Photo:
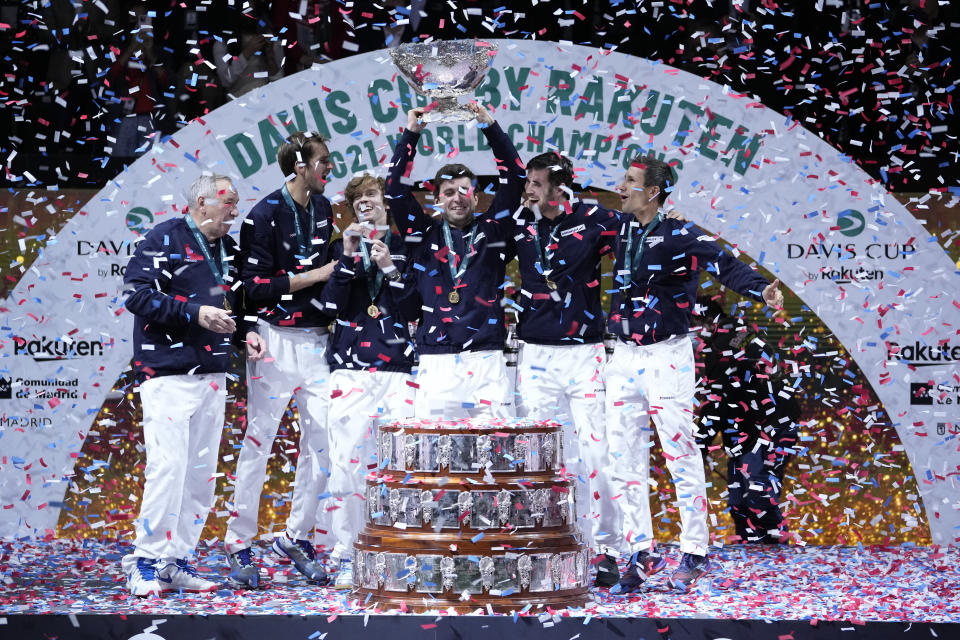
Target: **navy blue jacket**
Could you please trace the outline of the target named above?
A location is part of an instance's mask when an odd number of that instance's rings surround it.
[[[332,341],[327,351],[330,369],[391,371],[410,373],[414,358],[414,348],[408,328],[408,320],[419,316],[419,298],[410,299],[413,287],[402,279],[394,283],[384,277],[376,297],[371,301],[368,283],[380,269],[373,263],[369,272],[364,269],[361,253],[357,251],[353,256],[342,255],[329,281],[324,288],[321,299],[325,308],[336,315]],[[395,266],[402,275],[406,267],[405,243],[400,236],[392,234],[388,244]],[[379,307],[380,315],[373,319],[367,311],[372,302]]]
[[[339,257],[331,240],[333,229],[333,214],[329,200],[325,196],[315,194],[311,196],[315,212],[315,228],[312,233],[313,241],[311,255],[298,257],[300,252],[292,212],[278,189],[258,202],[243,221],[240,234],[240,268],[246,296],[246,307],[257,311],[259,317],[276,326],[325,327],[334,319],[322,310],[320,300],[323,284],[302,289],[291,294],[289,274],[301,273],[322,266]],[[308,212],[295,202],[302,230],[306,230],[309,224]]]
[[[232,267],[225,280],[227,289],[218,285],[190,228],[182,216],[163,221],[150,230],[138,245],[128,264],[125,274],[126,308],[135,315],[133,336],[135,369],[138,381],[157,376],[224,372],[228,370],[232,335],[216,333],[203,328],[197,323],[199,309],[203,304],[221,308],[225,297],[234,310],[241,339],[247,332],[240,312],[237,308],[240,296],[235,293],[240,284],[236,268],[236,243],[228,236],[222,237]],[[220,249],[214,244],[211,253],[219,267]]]
[[[518,335],[521,340],[535,344],[556,345],[601,342],[604,330],[604,318],[601,300],[601,256],[612,250],[621,221],[620,213],[592,204],[578,202],[569,213],[563,212],[552,221],[542,216],[536,224],[534,212],[525,208],[519,217],[514,237],[522,285],[519,299],[521,306]],[[543,273],[549,266],[540,264],[541,258],[546,259],[550,247],[553,251],[551,280],[557,284],[556,291],[549,288]],[[537,248],[537,231],[541,249]]]
[[[769,284],[767,280],[727,252],[704,231],[691,223],[670,219],[663,219],[647,237],[640,263],[633,265],[634,276],[626,272],[624,262],[628,233],[633,235],[633,251],[637,249],[642,229],[632,216],[623,213],[624,220],[617,238],[615,253],[614,287],[607,330],[624,341],[642,344],[650,344],[688,333],[702,270],[710,273],[726,286],[743,295],[762,302],[761,292]]]
[[[523,167],[513,143],[495,122],[482,130],[497,160],[500,185],[487,212],[479,215],[467,229],[451,228],[454,249],[461,258],[466,254],[466,238],[475,227],[474,252],[456,290],[460,297],[459,303],[451,303],[448,297],[454,286],[447,259],[448,253],[440,217],[428,217],[403,180],[414,157],[419,134],[405,130],[397,144],[386,185],[386,195],[397,225],[408,244],[409,266],[406,277],[421,299],[421,317],[416,336],[417,349],[420,354],[458,353],[464,351],[501,350],[506,337],[502,301],[506,263],[513,259],[515,251],[512,239],[515,223],[510,217],[512,207],[519,202],[524,182]]]

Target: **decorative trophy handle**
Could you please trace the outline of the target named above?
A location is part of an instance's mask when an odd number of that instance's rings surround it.
[[[420,495],[420,504],[423,522],[426,524],[430,524],[436,505],[433,499],[433,493],[429,490],[423,490]]]
[[[457,576],[455,569],[455,563],[453,557],[446,556],[441,559],[440,564],[442,580],[442,585],[444,590],[452,590],[454,586],[454,582]]]
[[[493,587],[495,579],[495,567],[493,558],[489,556],[483,556],[479,562],[479,568],[481,576],[481,581],[484,589],[488,591]]]
[[[365,569],[365,553],[356,549],[354,551],[354,561],[353,570],[354,574],[353,581],[355,585],[359,587],[366,582]]]
[[[515,464],[518,470],[522,471],[525,467],[526,460],[529,452],[529,438],[522,436],[518,436],[515,441],[514,446],[514,454]]]
[[[530,585],[532,577],[532,561],[529,555],[522,555],[518,560],[517,565],[520,581],[521,589],[528,589]]]
[[[368,515],[370,521],[374,521],[376,513],[380,512],[380,487],[373,485],[367,487]]]
[[[508,490],[505,489],[500,491],[497,497],[497,506],[499,519],[501,525],[505,525],[509,521],[512,502],[512,493]]]
[[[561,586],[562,566],[562,558],[560,554],[553,554],[550,558],[550,568],[551,578],[555,589],[557,589]]]
[[[458,501],[459,513],[461,518],[468,512],[469,512],[473,505],[473,499],[471,491],[461,491],[458,496],[457,503]]]
[[[396,488],[390,490],[389,497],[389,509],[391,522],[396,523],[400,516],[400,508],[402,499],[400,490]]]
[[[407,587],[408,591],[415,589],[418,579],[417,571],[420,569],[420,562],[417,556],[412,555],[408,555],[405,560],[404,563],[405,570],[407,571],[406,578]]]
[[[386,553],[382,552],[378,552],[375,558],[375,569],[378,588],[382,588],[386,580],[387,562]]]
[[[416,463],[417,443],[417,437],[413,435],[407,435],[404,442],[405,460],[405,465],[407,469],[413,469]]]
[[[555,434],[545,434],[543,441],[542,451],[544,458],[544,469],[556,469],[555,461],[556,443]]]
[[[380,469],[387,467],[390,463],[393,451],[393,433],[384,431],[380,433],[380,458],[378,461]]]
[[[541,525],[546,513],[549,497],[549,490],[541,488],[534,491],[533,496],[531,512],[535,520],[538,525]]]
[[[438,439],[438,464],[441,469],[445,467],[449,469],[453,455],[453,438],[449,435],[441,435]]]
[[[493,445],[492,438],[488,435],[481,435],[476,439],[478,459],[479,464],[481,468],[485,468],[491,461]]]

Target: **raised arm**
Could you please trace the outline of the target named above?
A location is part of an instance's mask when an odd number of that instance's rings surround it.
[[[498,177],[499,183],[492,202],[484,216],[497,219],[507,217],[520,205],[525,181],[525,169],[513,142],[483,105],[472,101],[466,106],[477,114],[477,119],[490,146],[497,163]]]
[[[431,220],[413,195],[411,187],[412,181],[410,177],[417,145],[423,126],[422,120],[423,108],[414,108],[409,111],[407,126],[396,145],[385,185],[385,196],[401,236],[405,238],[411,233],[423,233],[431,225]]]

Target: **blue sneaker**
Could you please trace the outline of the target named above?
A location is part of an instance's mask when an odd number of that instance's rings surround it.
[[[713,566],[708,557],[684,553],[680,564],[670,577],[668,583],[671,588],[678,591],[685,592],[694,586],[701,577],[709,572]]]
[[[316,553],[312,544],[305,540],[293,540],[285,535],[280,535],[274,538],[273,549],[277,554],[290,559],[298,571],[310,580],[323,584],[327,584],[329,578],[322,566],[316,559]]]
[[[253,553],[251,548],[246,548],[234,553],[228,554],[228,561],[230,568],[228,579],[231,585],[238,588],[256,589],[259,585],[259,570],[253,560]]]
[[[610,589],[610,593],[624,595],[639,592],[648,578],[663,570],[667,564],[665,558],[657,554],[646,551],[640,551],[633,554],[617,585]]]

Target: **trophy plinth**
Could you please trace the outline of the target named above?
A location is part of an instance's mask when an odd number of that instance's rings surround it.
[[[389,608],[400,607],[419,613],[451,608],[464,613],[483,608],[506,613],[541,605],[555,608],[582,607],[588,599],[590,551],[577,527],[576,482],[560,474],[564,458],[562,432],[559,422],[510,419],[403,420],[377,426],[376,442],[379,474],[367,478],[364,526],[353,544],[353,597]]]
[[[482,82],[497,52],[497,46],[486,42],[472,40],[468,41],[440,41],[432,43],[416,43],[402,45],[390,51],[395,66],[416,92],[434,101],[436,105],[424,114],[424,122],[460,122],[474,119],[475,113],[457,103],[458,96],[471,94]]]

